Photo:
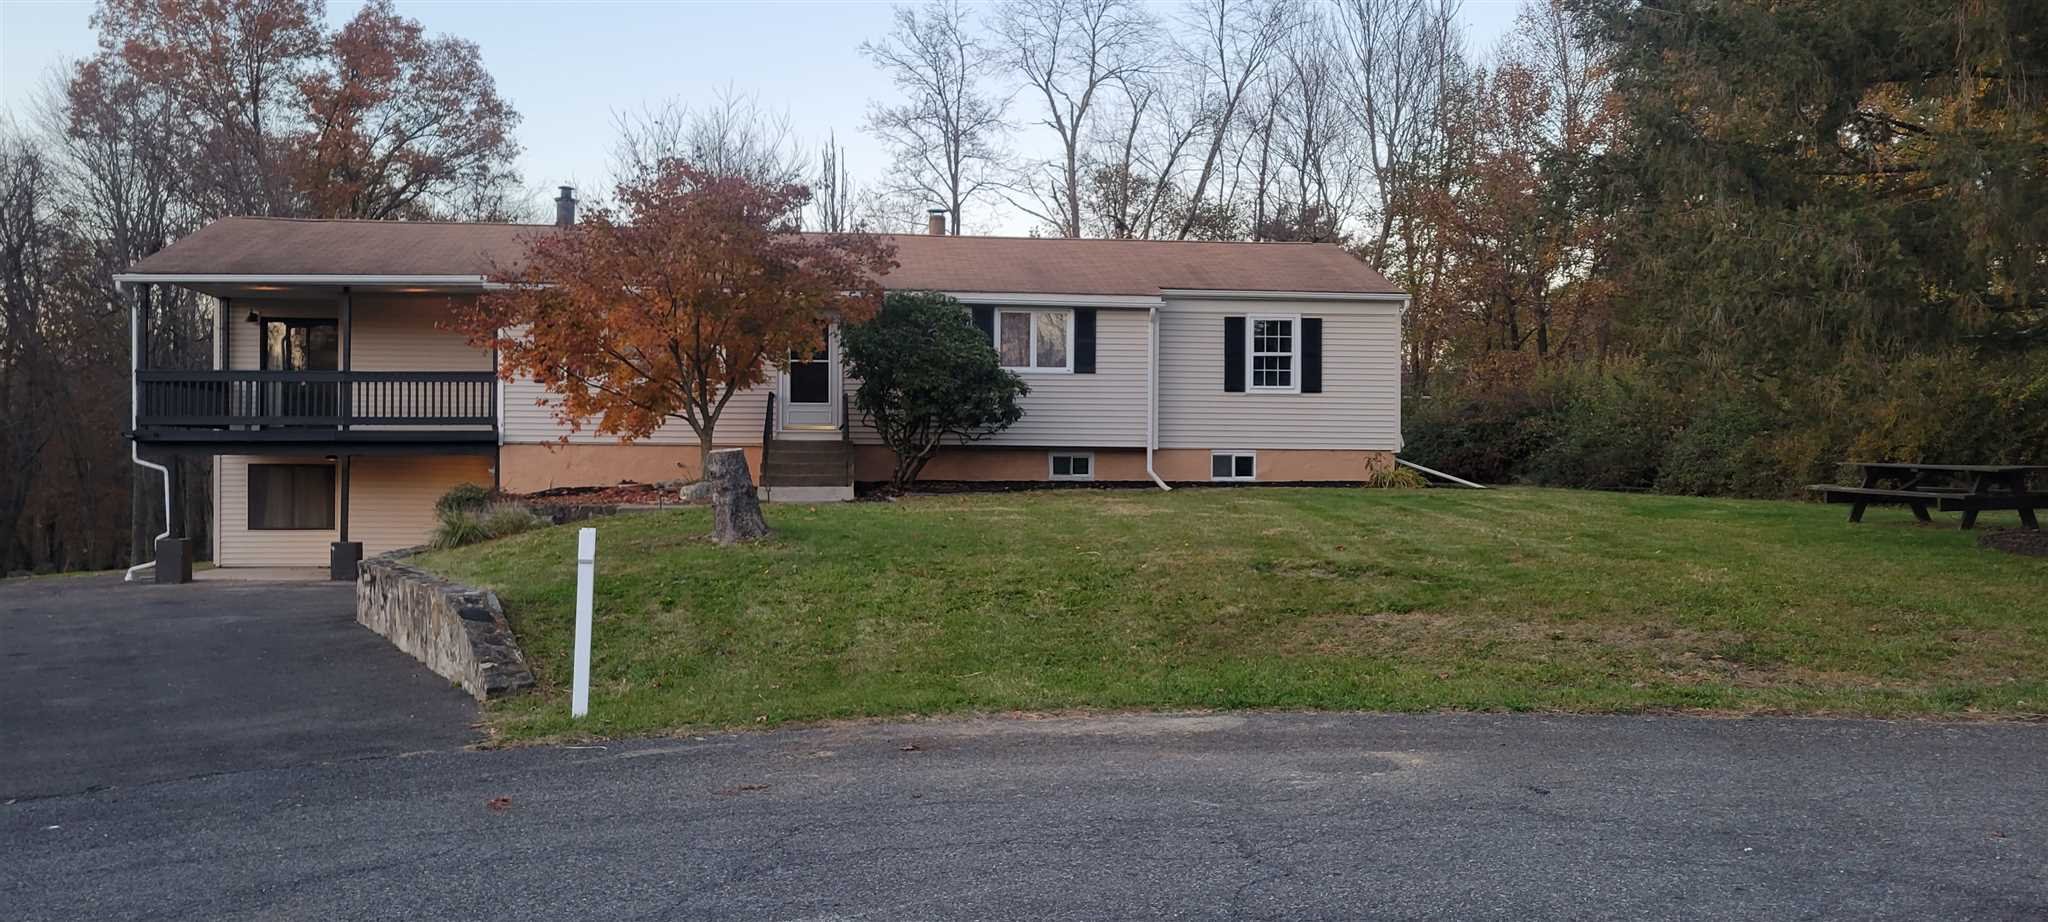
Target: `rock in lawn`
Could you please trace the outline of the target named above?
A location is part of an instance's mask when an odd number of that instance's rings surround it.
[[[726,449],[712,452],[706,467],[705,482],[711,484],[711,498],[713,509],[713,539],[723,545],[765,537],[771,532],[764,519],[743,449]]]

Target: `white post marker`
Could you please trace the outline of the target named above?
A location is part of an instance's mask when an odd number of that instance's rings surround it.
[[[573,657],[572,718],[587,716],[588,706],[593,599],[594,563],[596,545],[596,528],[585,527],[579,530],[577,564],[576,614]]]

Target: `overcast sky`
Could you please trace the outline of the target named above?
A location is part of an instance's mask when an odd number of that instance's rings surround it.
[[[893,87],[857,52],[860,41],[882,37],[889,28],[889,2],[817,0],[551,2],[547,0],[399,0],[397,9],[435,31],[476,41],[502,93],[523,116],[521,172],[538,202],[552,197],[554,185],[571,184],[593,190],[605,180],[615,112],[674,97],[702,101],[726,86],[757,95],[768,108],[787,109],[797,130],[812,144],[834,131],[847,150],[857,181],[880,174],[888,157],[860,128],[869,99],[890,97]],[[0,0],[0,104],[18,123],[30,120],[30,103],[52,72],[95,51],[90,0]],[[1488,50],[1511,23],[1519,0],[1464,0],[1468,48]],[[978,227],[970,215],[969,230],[1021,233],[1029,224],[1013,216]],[[354,14],[360,3],[329,0],[329,18],[337,26]],[[1158,13],[1171,14],[1180,4],[1158,3]],[[1015,146],[1036,148],[1027,132]]]

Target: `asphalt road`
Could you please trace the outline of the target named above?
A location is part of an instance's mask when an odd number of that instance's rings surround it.
[[[0,580],[0,801],[262,767],[460,747],[477,738],[475,705],[469,697],[355,621],[352,584],[204,582],[178,586],[122,583],[116,575]]]
[[[1516,919],[2048,919],[2048,728],[2041,725],[1443,715],[1383,716],[1265,714],[888,724],[498,752],[449,751],[212,773],[0,805],[0,910],[10,919]]]

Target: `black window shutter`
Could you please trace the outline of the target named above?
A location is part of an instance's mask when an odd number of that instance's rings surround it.
[[[1301,320],[1302,329],[1301,358],[1301,393],[1322,393],[1322,318],[1306,317]]]
[[[974,325],[982,331],[993,342],[995,323],[993,307],[985,306],[974,306],[971,310]]]
[[[1097,309],[1080,309],[1075,312],[1075,340],[1074,373],[1091,374],[1096,373],[1097,329]]]
[[[1224,344],[1223,353],[1224,375],[1224,391],[1237,393],[1246,391],[1246,318],[1242,316],[1226,316],[1224,320]]]

